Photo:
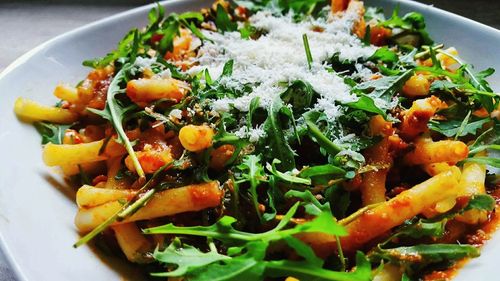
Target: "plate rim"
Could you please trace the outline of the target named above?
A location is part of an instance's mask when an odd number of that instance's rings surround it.
[[[46,48],[66,38],[95,27],[135,14],[148,10],[157,5],[155,2],[133,8],[96,20],[60,34],[41,43],[17,58],[6,66],[0,73],[0,80],[3,79],[17,68],[42,51]],[[500,37],[500,29],[488,25],[455,13],[442,9],[431,4],[427,4],[410,0],[382,0],[395,5],[403,4],[406,7],[411,9],[415,7],[427,10],[454,20],[463,21],[468,25],[471,25],[484,31]],[[16,279],[16,281],[32,281],[27,278],[22,269],[14,257],[7,242],[6,242],[2,232],[0,229],[0,250],[5,258],[7,265]],[[166,6],[183,2],[186,4],[197,0],[165,0],[156,2],[162,6]],[[369,6],[371,0],[364,0],[365,4]],[[494,232],[494,235],[500,233],[500,228]],[[209,6],[212,1],[207,1]]]

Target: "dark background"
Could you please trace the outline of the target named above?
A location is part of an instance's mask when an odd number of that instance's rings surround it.
[[[0,0],[0,71],[18,57],[39,44],[55,36],[85,24],[134,7],[153,2],[149,0],[81,0],[76,1],[66,0],[41,0],[31,1],[27,0],[15,1]],[[500,0],[439,0],[435,1],[425,0],[420,1],[464,16],[494,27],[500,29]],[[370,5],[370,0],[365,0],[366,4]]]

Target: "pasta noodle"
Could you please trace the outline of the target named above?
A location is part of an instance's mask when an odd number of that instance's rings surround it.
[[[162,191],[157,194],[142,208],[126,220],[128,222],[173,215],[180,213],[201,210],[211,207],[215,207],[219,205],[223,195],[217,182],[211,182],[209,183],[193,185]],[[122,205],[119,200],[111,200],[107,202],[91,208],[80,208],[75,219],[76,226],[82,232],[87,232],[91,230],[120,210]],[[124,191],[112,192],[113,196],[121,194],[126,195],[131,194]],[[97,192],[93,192],[90,196],[100,194]],[[98,199],[87,198],[86,201],[96,200]],[[123,199],[127,198],[124,195]]]

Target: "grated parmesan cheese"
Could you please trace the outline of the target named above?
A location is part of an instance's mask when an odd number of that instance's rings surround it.
[[[178,109],[174,109],[170,111],[169,116],[179,120],[182,119],[182,110]]]
[[[168,69],[163,70],[155,75],[154,78],[163,79],[168,79],[172,78],[172,74],[170,70],[170,69],[166,68]]]
[[[270,12],[262,11],[254,15],[249,19],[251,24],[259,29],[265,30],[266,34],[255,40],[246,40],[241,38],[239,32],[227,32],[223,34],[204,30],[204,34],[214,42],[205,42],[200,51],[197,60],[199,65],[190,70],[191,76],[207,68],[214,79],[221,75],[224,64],[229,60],[234,60],[233,73],[231,77],[222,77],[220,83],[225,87],[237,90],[241,90],[245,84],[253,85],[251,94],[236,98],[224,98],[212,101],[212,109],[219,112],[226,112],[230,110],[231,106],[243,112],[248,111],[251,100],[256,96],[260,96],[260,106],[265,108],[271,104],[275,98],[285,90],[288,84],[296,80],[301,80],[312,85],[313,89],[322,96],[313,107],[324,112],[328,118],[335,119],[343,113],[342,108],[335,103],[346,103],[356,101],[357,97],[350,93],[350,89],[339,76],[325,69],[321,63],[338,52],[340,60],[355,60],[368,57],[374,53],[376,47],[366,46],[355,36],[351,34],[353,22],[360,17],[355,13],[346,12],[342,17],[332,15],[327,19],[311,19],[307,21],[297,23],[293,22],[292,15],[280,16],[274,16]],[[313,59],[312,69],[309,71],[302,38],[302,34],[307,34]],[[313,31],[318,27],[322,28],[322,32]],[[365,71],[362,75],[367,75]]]
[[[260,138],[266,137],[266,133],[264,129],[262,124],[257,127],[248,129],[246,126],[243,126],[238,130],[233,133],[240,138],[245,138],[249,140],[249,141],[253,143],[257,142]]]
[[[157,62],[156,58],[140,57],[141,56],[137,57],[133,65],[139,68],[139,71],[143,71],[146,69],[151,69],[152,65],[156,63]]]

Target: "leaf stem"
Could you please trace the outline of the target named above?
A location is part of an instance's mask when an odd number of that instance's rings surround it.
[[[423,46],[424,51],[423,51],[419,53],[415,54],[414,58],[417,59],[423,58],[424,57],[430,54],[430,49],[431,47],[426,46],[428,47]],[[431,48],[435,51],[439,51],[438,50],[443,48],[444,46],[444,44],[440,44],[433,47]]]
[[[117,102],[114,96],[119,93],[120,89],[119,84],[125,76],[125,72],[132,66],[129,64],[125,64],[122,68],[115,76],[111,82],[107,94],[107,105],[109,109],[111,116],[113,125],[124,145],[127,151],[130,156],[137,173],[140,178],[144,178],[145,174],[143,170],[131,143],[126,134],[123,128],[123,124],[121,122],[121,117],[118,112],[117,107]]]
[[[156,192],[158,190],[154,189],[151,189],[146,192],[137,200],[125,209],[118,215],[117,220],[118,221],[120,221],[133,214],[139,209],[147,203]]]
[[[342,272],[338,272],[329,270],[314,268],[315,269],[302,266],[294,262],[272,261],[267,261],[266,264],[266,269],[269,269],[284,272],[290,272],[290,275],[303,276],[316,277],[321,280],[342,281],[353,281],[364,280],[366,279],[358,278],[352,273]]]
[[[306,54],[306,56],[308,64],[309,70],[311,70],[312,66],[313,59],[312,56],[308,39],[307,34],[303,34],[303,42]]]
[[[311,135],[316,139],[317,143],[333,156],[337,155],[339,152],[343,150],[342,148],[334,143],[326,137],[314,123],[310,121],[306,121],[306,124]]]
[[[456,136],[455,134],[454,140],[458,140],[458,139],[461,135],[464,129],[467,125],[471,116],[472,111],[469,111],[465,118],[463,120],[460,126],[457,131]]]
[[[462,66],[465,66],[464,69],[469,76],[472,81],[473,79],[474,85],[475,87],[476,85],[479,89],[480,90],[474,93],[483,94],[489,94],[495,96],[499,94],[490,92],[489,89],[486,89],[472,72],[468,65],[463,62],[459,57],[442,50],[438,50],[436,51],[447,56],[451,58],[456,61],[456,62]]]
[[[339,236],[337,235],[335,235],[335,237],[337,248],[338,253],[340,261],[341,261],[341,271],[344,272],[346,271],[346,259],[344,255],[342,247]]]

